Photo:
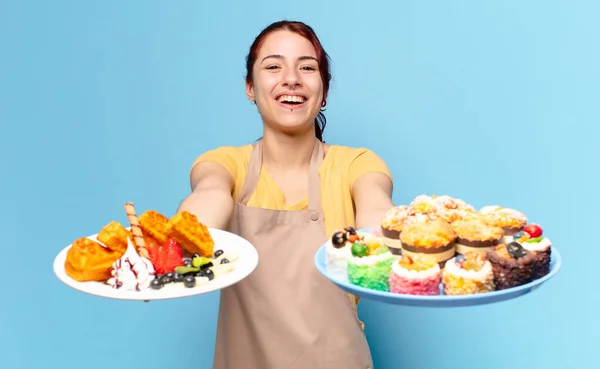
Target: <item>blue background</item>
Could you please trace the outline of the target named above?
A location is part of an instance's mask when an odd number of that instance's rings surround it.
[[[76,238],[94,233],[111,220],[126,221],[122,203],[133,200],[139,212],[152,207],[170,216],[189,191],[188,172],[195,157],[211,148],[249,143],[261,135],[261,120],[244,96],[244,58],[254,37],[267,23],[284,18],[303,20],[315,28],[333,60],[334,81],[328,102],[326,140],[331,143],[372,148],[388,162],[395,178],[394,203],[406,203],[419,193],[446,194],[464,198],[476,206],[498,204],[520,209],[542,225],[564,257],[563,268],[549,284],[524,298],[489,306],[454,309],[398,308],[362,301],[360,309],[377,368],[436,368],[489,369],[589,367],[600,340],[595,267],[600,254],[597,239],[599,171],[599,124],[600,7],[596,1],[351,1],[335,2],[227,1],[204,3],[197,1],[0,1],[0,179],[0,227],[4,282],[0,306],[0,367],[8,369],[45,368],[211,368],[219,295],[145,304],[106,300],[79,293],[59,283],[50,269],[55,254]]]

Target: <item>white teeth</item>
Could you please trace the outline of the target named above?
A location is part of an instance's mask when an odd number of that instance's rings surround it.
[[[286,95],[282,95],[284,96],[280,96],[278,100],[280,102],[288,102],[303,103],[305,100],[305,98],[301,96],[296,96]]]

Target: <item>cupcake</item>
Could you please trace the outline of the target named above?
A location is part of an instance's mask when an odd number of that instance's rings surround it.
[[[543,230],[539,225],[532,223],[525,226],[524,230],[514,235],[514,240],[520,243],[524,249],[532,253],[535,260],[534,274],[533,279],[541,278],[550,272],[551,251],[552,243],[548,238],[543,236]]]
[[[488,251],[487,258],[492,266],[494,277],[494,282],[496,286],[496,290],[501,290],[515,287],[526,284],[532,281],[535,271],[535,258],[533,253],[523,248],[520,243],[513,241],[507,245],[505,244],[500,244],[493,249]]]
[[[465,219],[456,221],[451,224],[451,226],[457,236],[455,243],[456,247],[456,252],[459,254],[465,254],[468,252],[475,252],[485,254],[489,248],[490,249],[498,245],[503,237],[504,233],[502,228],[490,225],[479,219],[474,218],[472,219]]]
[[[460,199],[451,197],[446,195],[436,196],[419,195],[411,202],[410,206],[417,212],[428,214],[431,219],[439,218],[449,223],[462,219],[472,213],[475,213],[475,208],[464,201]]]
[[[478,252],[468,252],[464,255],[460,254],[447,261],[442,272],[442,284],[445,295],[468,295],[485,293],[493,291],[495,289],[493,268],[490,262],[486,260],[485,254]]]
[[[356,230],[352,227],[347,227],[342,230],[336,231],[326,245],[326,258],[327,272],[330,274],[336,274],[346,275],[346,270],[347,262],[352,256],[351,248],[353,243],[360,238]]]
[[[405,225],[405,226],[400,236],[403,255],[415,256],[420,254],[424,254],[433,257],[442,267],[444,263],[455,255],[455,247],[454,242],[456,238],[456,234],[449,223],[439,219],[420,222],[415,222]]]
[[[529,219],[521,212],[513,209],[496,206],[486,206],[481,208],[479,212],[483,217],[484,221],[490,225],[500,227],[504,230],[504,235],[502,242],[507,244],[511,242],[514,234],[522,230]]]
[[[382,235],[383,241],[393,255],[401,255],[400,234],[406,220],[409,216],[409,207],[405,205],[401,205],[391,208],[385,215],[381,224]]]
[[[394,261],[394,256],[388,249],[383,242],[381,238],[366,233],[363,237],[357,240],[352,244],[351,249],[352,257],[347,260],[347,274],[349,282],[355,285],[374,290],[383,291],[389,291],[389,277],[391,270],[391,266]]]
[[[438,263],[433,257],[425,255],[417,255],[413,257],[405,255],[399,260],[392,263],[392,270],[390,276],[390,292],[398,294],[421,295],[440,295],[440,268]]]

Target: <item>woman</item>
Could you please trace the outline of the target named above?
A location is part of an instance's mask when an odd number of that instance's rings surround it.
[[[256,144],[239,147],[222,147],[204,154],[195,161],[191,171],[192,192],[179,208],[196,214],[200,221],[211,227],[229,230],[250,241],[259,251],[259,265],[248,278],[221,292],[214,369],[365,369],[373,366],[367,342],[356,313],[356,302],[318,273],[314,266],[313,255],[335,230],[351,225],[361,228],[377,225],[391,206],[392,181],[386,164],[371,151],[325,144],[321,141],[326,119],[321,110],[325,107],[330,79],[328,56],[312,29],[303,23],[282,21],[272,24],[260,33],[252,45],[247,60],[246,96],[257,107],[263,121],[265,135]]]

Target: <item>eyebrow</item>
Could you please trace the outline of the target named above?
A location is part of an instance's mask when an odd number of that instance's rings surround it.
[[[273,54],[267,56],[262,59],[261,63],[270,58],[280,59],[284,59],[284,56],[277,54]],[[299,60],[313,60],[317,62],[318,62],[317,58],[312,56],[302,56],[297,59]]]

